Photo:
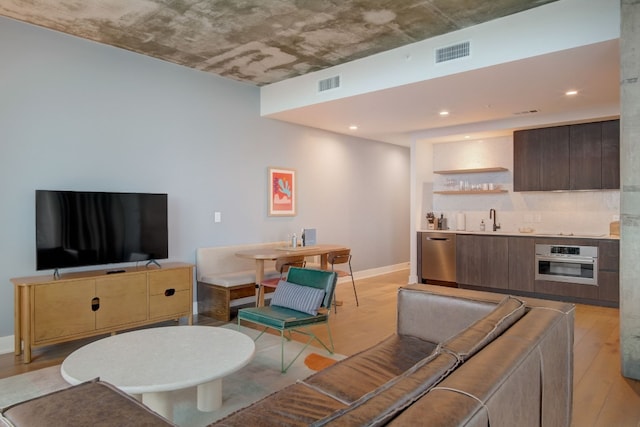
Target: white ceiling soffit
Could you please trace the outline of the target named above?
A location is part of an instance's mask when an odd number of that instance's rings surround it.
[[[483,137],[503,135],[516,128],[530,127],[541,124],[577,121],[619,115],[619,54],[620,10],[618,0],[562,0],[520,13],[317,72],[261,87],[261,111],[263,116],[298,124],[395,144],[409,145],[411,138],[447,140],[453,136],[477,132]],[[469,41],[470,54],[461,58],[435,64],[435,51],[441,48]],[[318,92],[318,81],[339,76],[340,87]],[[563,93],[570,89],[579,90],[578,97],[568,98]],[[438,115],[442,109],[451,112],[446,118]],[[347,129],[352,124],[358,125],[357,133]],[[532,110],[536,113],[521,114]]]

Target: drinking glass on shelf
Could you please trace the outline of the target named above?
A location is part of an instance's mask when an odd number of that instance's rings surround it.
[[[451,178],[447,178],[449,179],[446,179],[446,183],[445,183],[447,190],[455,190],[456,188],[457,183],[455,179]]]

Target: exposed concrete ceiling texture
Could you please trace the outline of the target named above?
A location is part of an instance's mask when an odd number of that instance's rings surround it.
[[[0,15],[222,76],[260,86],[267,85],[328,68],[541,6],[558,0],[263,0],[3,0],[0,4]],[[329,126],[299,118],[291,121],[336,131]],[[364,134],[365,137],[394,143],[393,139]],[[416,123],[411,123],[412,128],[393,130],[397,132],[415,131]],[[398,116],[398,127],[402,119]]]

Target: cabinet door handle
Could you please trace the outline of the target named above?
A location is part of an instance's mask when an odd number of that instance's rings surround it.
[[[94,297],[91,301],[91,308],[93,312],[97,311],[100,307],[100,300],[98,297]]]
[[[175,293],[175,289],[173,288],[168,288],[170,289],[166,289],[164,293],[165,296],[173,296]]]

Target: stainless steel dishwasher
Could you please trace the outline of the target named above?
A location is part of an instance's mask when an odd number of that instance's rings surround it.
[[[422,283],[436,284],[450,286],[456,286],[456,235],[453,233],[439,233],[421,232],[419,241],[418,250],[420,276]]]

